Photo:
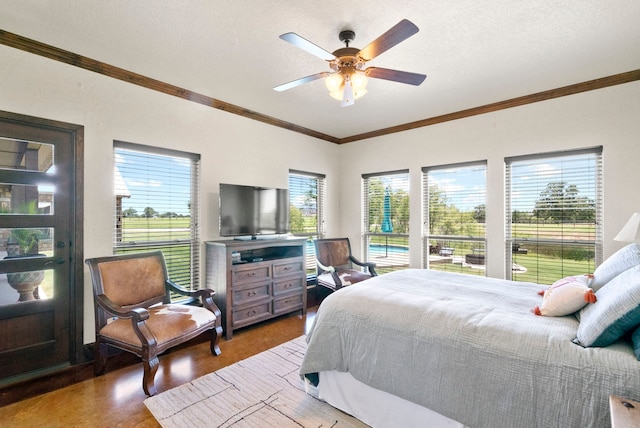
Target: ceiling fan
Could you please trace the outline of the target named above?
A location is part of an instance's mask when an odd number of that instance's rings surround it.
[[[366,63],[419,31],[418,27],[407,19],[404,19],[373,41],[363,49],[359,49],[348,46],[355,38],[355,33],[349,29],[339,33],[339,39],[346,44],[346,47],[338,49],[331,53],[293,32],[282,34],[280,38],[328,62],[332,72],[322,72],[311,75],[274,87],[275,91],[283,91],[325,77],[325,83],[332,97],[342,101],[341,106],[353,105],[355,100],[366,93],[366,86],[368,77],[388,80],[418,86],[425,80],[426,75],[377,67],[364,68]]]

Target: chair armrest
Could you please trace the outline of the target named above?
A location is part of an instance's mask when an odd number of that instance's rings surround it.
[[[321,263],[317,258],[316,262],[318,266],[322,271],[330,273],[334,281],[335,287],[337,289],[342,288],[343,284],[342,283],[335,267],[331,266],[326,266]]]
[[[375,263],[371,262],[363,262],[359,260],[352,256],[349,256],[351,262],[357,265],[364,267],[366,267],[371,274],[373,276],[377,276],[375,269],[377,265]]]
[[[214,314],[219,321],[221,317],[221,312],[213,300],[213,296],[215,295],[215,291],[209,288],[199,289],[194,291],[188,290],[171,281],[172,280],[166,280],[166,283],[170,290],[172,290],[180,294],[196,299],[200,299],[204,307],[214,313]]]
[[[336,271],[335,267],[331,266],[326,266],[321,263],[317,258],[316,261],[316,262],[318,266],[319,267],[324,271],[328,272],[333,273]]]
[[[96,297],[96,302],[107,312],[114,316],[122,318],[133,318],[135,322],[139,322],[148,319],[150,314],[148,310],[144,308],[139,308],[125,309],[113,303],[106,295],[102,294],[97,296]]]

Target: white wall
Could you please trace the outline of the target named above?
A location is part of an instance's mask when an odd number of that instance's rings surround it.
[[[218,239],[218,186],[220,182],[288,187],[288,170],[293,169],[327,174],[328,194],[338,194],[339,165],[336,161],[340,148],[336,145],[191,102],[159,93],[0,45],[0,110],[77,124],[84,126],[85,155],[84,182],[85,206],[84,228],[85,232],[84,253],[85,258],[112,254],[113,196],[113,140],[163,147],[201,154],[201,192],[202,240]],[[93,299],[89,274],[85,266],[84,294],[85,310],[84,342],[94,342]],[[338,206],[334,198],[327,206],[328,233],[336,234],[339,223]]]
[[[636,189],[640,176],[640,169],[634,165],[640,157],[640,81],[628,84],[372,139],[339,146],[132,85],[0,45],[0,110],[83,125],[85,132],[85,219],[85,258],[111,254],[113,194],[112,140],[165,147],[202,154],[202,240],[217,239],[217,191],[219,182],[286,186],[289,168],[327,174],[327,236],[349,236],[357,254],[360,250],[361,208],[361,174],[409,168],[411,175],[411,265],[419,268],[421,263],[421,167],[486,159],[488,163],[487,226],[488,236],[488,275],[502,278],[504,271],[503,158],[507,156],[604,145],[605,201],[605,257],[623,245],[611,240],[632,213],[640,210],[640,197]],[[93,305],[89,275],[85,270],[85,343],[94,342]]]
[[[341,233],[351,237],[354,250],[360,252],[361,208],[361,174],[366,173],[409,169],[411,178],[410,262],[412,267],[421,267],[421,167],[487,159],[487,275],[494,277],[504,277],[504,157],[603,145],[604,175],[604,258],[625,244],[612,240],[633,212],[640,212],[640,193],[637,189],[640,182],[640,168],[637,164],[640,159],[640,81],[626,84],[431,126],[341,146],[340,156],[343,160],[340,201]]]

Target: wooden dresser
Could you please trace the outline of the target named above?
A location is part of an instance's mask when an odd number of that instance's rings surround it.
[[[609,398],[611,417],[611,424],[612,428],[640,428],[640,402],[626,399],[618,396],[612,395]]]
[[[305,238],[286,238],[282,239],[224,240],[206,242],[206,287],[216,291],[214,299],[222,313],[222,326],[227,340],[232,339],[234,329],[243,327],[281,315],[300,310],[302,315],[306,314],[306,294]]]

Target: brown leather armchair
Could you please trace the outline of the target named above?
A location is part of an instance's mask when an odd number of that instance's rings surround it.
[[[377,275],[375,268],[375,263],[367,262],[363,262],[354,257],[351,252],[350,242],[348,238],[332,238],[330,239],[318,239],[314,241],[316,254],[317,274],[317,284],[331,289],[336,290],[348,285],[363,281]],[[353,265],[364,267],[365,271],[361,269],[355,269]]]
[[[212,354],[219,355],[221,351],[218,346],[222,332],[220,311],[213,301],[214,291],[209,289],[189,291],[169,281],[163,253],[159,251],[87,259],[93,285],[95,308],[96,339],[95,374],[100,376],[105,370],[108,346],[112,346],[141,356],[144,369],[143,388],[146,395],[154,395],[156,391],[154,379],[159,364],[158,355],[170,348],[194,338],[207,330],[212,330],[210,349]],[[201,299],[202,307],[171,303],[170,292]]]

